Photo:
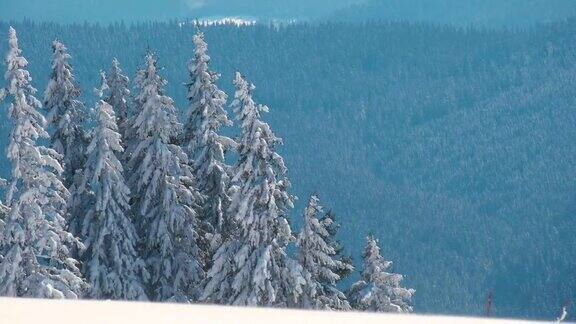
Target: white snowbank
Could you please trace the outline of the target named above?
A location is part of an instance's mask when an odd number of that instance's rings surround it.
[[[319,312],[245,308],[147,303],[136,303],[100,301],[39,300],[0,298],[0,324],[7,324],[147,324],[192,324],[196,323],[205,324],[257,324],[261,323],[288,324],[320,324],[324,323],[335,324],[351,323],[356,324],[380,324],[387,323],[410,324],[426,324],[437,323],[446,324],[459,323],[498,324],[529,323],[521,321],[476,319],[467,318],[408,315],[393,315],[354,313]]]

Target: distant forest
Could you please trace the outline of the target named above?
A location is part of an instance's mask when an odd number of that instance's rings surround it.
[[[427,22],[431,23],[450,24],[462,26],[502,27],[512,28],[527,27],[537,24],[555,22],[576,16],[576,3],[572,0],[368,0],[340,10],[333,14],[333,19],[352,21],[368,21],[372,20],[393,21]]]
[[[210,26],[204,28],[212,59],[211,67],[223,75],[218,86],[231,94],[234,70],[242,70],[258,88],[256,98],[271,108],[265,119],[286,144],[282,149],[296,195],[300,197],[291,219],[297,232],[308,194],[318,192],[342,225],[340,237],[349,254],[357,255],[364,245],[366,232],[378,236],[384,257],[395,261],[394,270],[406,275],[405,284],[416,289],[415,310],[420,313],[484,314],[487,294],[494,294],[493,315],[550,319],[556,317],[563,304],[576,300],[576,131],[576,19],[521,31],[497,31],[403,23],[330,23],[277,26]],[[98,85],[98,69],[107,69],[115,56],[132,78],[148,49],[157,53],[163,76],[169,81],[167,92],[181,109],[186,108],[187,61],[192,57],[194,26],[175,22],[108,26],[22,23],[11,23],[18,30],[21,47],[30,63],[34,86],[43,92],[49,79],[52,41],[57,38],[66,44],[72,57],[71,61],[88,107],[94,106],[93,88]],[[1,176],[8,177],[8,164],[3,153],[0,157]],[[8,119],[1,119],[0,132],[8,134]],[[7,136],[0,137],[0,147],[6,147]],[[6,53],[6,42],[0,42],[0,53]],[[0,32],[8,29],[9,23],[0,23]]]

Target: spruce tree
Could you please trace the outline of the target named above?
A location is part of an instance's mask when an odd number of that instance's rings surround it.
[[[398,274],[388,272],[392,265],[392,261],[386,261],[381,255],[377,240],[372,237],[367,237],[367,245],[363,254],[364,266],[360,281],[352,285],[349,294],[349,299],[351,304],[354,309],[359,310],[377,312],[406,313],[412,312],[411,300],[415,292],[413,289],[407,289],[400,286],[403,276]]]
[[[107,81],[107,87],[109,90],[104,100],[113,107],[114,110],[117,117],[117,123],[119,132],[124,140],[126,135],[125,133],[126,121],[129,116],[129,102],[130,94],[129,85],[130,81],[128,77],[124,75],[119,62],[116,58],[114,58],[109,72],[106,79]]]
[[[81,230],[81,237],[86,248],[82,256],[83,264],[82,272],[91,286],[88,296],[96,299],[147,300],[143,283],[148,277],[144,262],[139,258],[136,249],[138,238],[131,216],[129,203],[130,193],[123,176],[123,168],[117,156],[123,151],[116,121],[116,117],[111,105],[101,99],[96,104],[97,124],[92,133],[91,140],[86,152],[87,157],[79,188],[80,196],[87,208],[82,211],[83,216]],[[101,81],[106,82],[105,76]],[[104,83],[101,89],[105,89]]]
[[[39,111],[41,104],[34,96],[36,90],[30,85],[31,77],[26,68],[29,62],[21,55],[15,30],[10,26],[9,33],[9,50],[6,61],[7,71],[5,75],[8,85],[8,96],[13,100],[8,111],[12,124],[7,155],[12,167],[11,174],[11,182],[7,192],[6,200],[10,208],[0,235],[0,253],[3,257],[0,262],[0,295],[14,297],[63,298],[79,298],[87,287],[80,275],[76,260],[70,257],[70,246],[82,246],[66,229],[64,217],[68,192],[59,178],[63,170],[58,161],[61,156],[53,150],[38,145],[37,140],[49,137],[44,128],[46,121]]]
[[[329,209],[322,218],[321,222],[325,227],[329,234],[326,240],[330,246],[332,246],[335,252],[334,258],[338,261],[336,264],[336,268],[334,268],[334,272],[340,277],[340,280],[343,280],[349,276],[353,273],[355,269],[353,265],[353,261],[352,256],[344,254],[344,249],[341,243],[336,238],[338,232],[340,228],[340,224],[337,223],[336,219],[336,215]]]
[[[180,301],[196,300],[199,290],[203,272],[197,240],[198,217],[197,212],[202,197],[195,189],[194,178],[185,153],[175,142],[180,135],[182,125],[178,122],[173,100],[162,92],[166,82],[158,73],[156,60],[153,54],[147,54],[146,59],[146,66],[138,72],[136,79],[138,93],[135,99],[136,114],[129,118],[127,133],[135,140],[128,144],[127,156],[130,175],[129,186],[133,194],[132,207],[135,213],[137,229],[141,233],[143,256],[150,273],[149,289],[148,294],[151,299],[159,301],[171,300]]]
[[[251,97],[255,87],[244,79],[240,73],[236,73],[234,84],[236,89],[235,98],[232,104],[241,126],[241,136],[238,149],[239,159],[233,180],[237,187],[234,191],[228,212],[238,224],[238,233],[226,241],[215,254],[213,265],[208,275],[208,280],[203,297],[206,301],[248,306],[272,306],[283,307],[296,305],[303,290],[304,280],[302,267],[286,256],[286,246],[294,239],[286,215],[293,206],[293,196],[287,192],[291,185],[286,175],[287,169],[282,158],[274,149],[282,142],[260,118],[260,113],[269,110],[266,106],[256,104]]]
[[[44,104],[45,108],[48,112],[47,118],[49,127],[52,128],[52,134],[50,138],[51,146],[58,154],[62,155],[62,162],[64,167],[63,180],[67,188],[70,188],[74,182],[74,178],[76,171],[82,168],[84,161],[84,150],[87,143],[86,135],[83,129],[83,125],[85,117],[84,106],[82,102],[78,100],[80,93],[80,89],[75,83],[75,79],[72,68],[69,63],[70,56],[67,52],[67,48],[60,41],[54,41],[52,46],[53,54],[51,77],[44,95]]]
[[[207,52],[207,44],[204,40],[204,34],[199,32],[194,37],[195,53],[193,61],[189,65],[190,80],[187,85],[188,89],[188,98],[190,105],[183,135],[182,145],[187,149],[198,184],[198,189],[206,198],[203,205],[203,212],[201,240],[201,249],[206,253],[205,262],[206,266],[210,265],[213,252],[222,242],[222,237],[228,237],[232,227],[231,220],[225,218],[225,212],[231,202],[228,194],[230,166],[225,164],[225,152],[235,146],[235,142],[230,138],[220,135],[219,131],[222,126],[231,126],[232,122],[228,119],[225,107],[227,99],[227,95],[217,87],[216,83],[219,78],[217,74],[209,70],[210,57]]]
[[[308,273],[310,281],[307,286],[307,294],[304,295],[301,301],[302,308],[310,308],[330,310],[350,310],[351,308],[344,293],[337,288],[337,284],[341,279],[339,272],[350,266],[337,259],[337,246],[334,245],[335,239],[331,236],[335,234],[333,229],[335,226],[331,217],[321,217],[323,209],[316,195],[312,195],[304,212],[304,221],[302,230],[298,238],[298,249],[299,262]]]
[[[5,205],[5,202],[0,200],[0,231],[4,224],[3,220],[7,214],[8,214],[9,210],[8,206]],[[6,89],[2,88],[0,88],[0,105],[1,105],[6,97],[7,93]],[[7,184],[7,183],[6,179],[2,178],[0,178],[0,187],[2,188],[6,188]],[[0,261],[2,256],[0,254]]]

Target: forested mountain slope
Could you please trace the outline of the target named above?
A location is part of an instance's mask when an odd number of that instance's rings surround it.
[[[576,298],[576,242],[573,238],[576,225],[576,63],[576,19],[522,32],[495,31],[387,23],[296,25],[278,28],[259,25],[246,27],[212,26],[205,30],[210,45],[213,67],[222,74],[221,87],[231,94],[233,71],[239,68],[257,87],[257,101],[268,104],[272,112],[265,117],[285,143],[283,150],[296,194],[301,198],[292,217],[296,229],[309,192],[317,191],[327,206],[333,208],[342,224],[341,237],[349,253],[355,254],[357,263],[367,232],[379,237],[385,257],[395,261],[395,271],[406,274],[406,284],[416,289],[415,312],[482,314],[487,293],[494,291],[494,315],[553,319],[564,302]],[[57,37],[67,45],[88,106],[93,106],[92,88],[98,84],[98,69],[107,69],[115,55],[132,76],[148,47],[157,52],[169,90],[180,108],[185,108],[187,62],[192,56],[193,26],[173,24],[116,25],[108,27],[85,25],[63,26],[48,24],[17,23],[21,45],[28,58],[35,85],[43,92],[49,75],[51,41]],[[7,161],[1,158],[2,175],[7,176]],[[9,134],[6,120],[0,125],[3,134]],[[7,45],[0,41],[0,52],[4,53]],[[0,22],[0,30],[7,30],[8,24]],[[6,138],[2,137],[0,145],[5,148]]]
[[[474,25],[492,27],[524,27],[539,23],[553,22],[576,16],[576,2],[572,0],[368,0],[361,3],[355,4],[334,14],[333,19],[340,20],[362,21],[369,20],[400,21],[446,23],[458,25]]]

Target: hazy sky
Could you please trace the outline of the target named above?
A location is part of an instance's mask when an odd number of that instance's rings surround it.
[[[321,17],[347,5],[354,3],[362,2],[364,0],[0,0],[0,19],[5,20],[29,18],[33,20],[47,20],[67,22],[89,21],[94,22],[106,22],[122,20],[130,21],[156,19],[163,20],[174,18],[200,18],[210,16],[248,16],[258,18],[306,18]]]

